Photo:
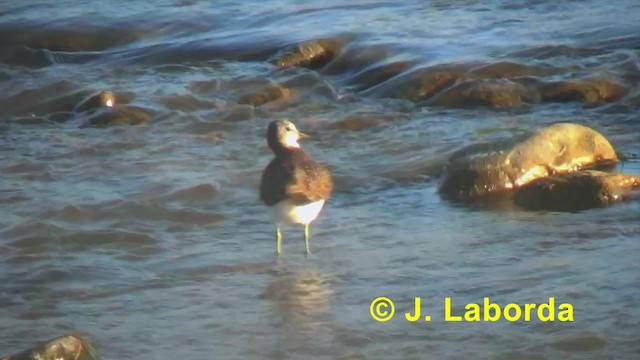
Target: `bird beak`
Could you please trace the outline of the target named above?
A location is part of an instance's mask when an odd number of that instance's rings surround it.
[[[298,132],[299,139],[306,139],[310,138],[310,136],[301,132]]]

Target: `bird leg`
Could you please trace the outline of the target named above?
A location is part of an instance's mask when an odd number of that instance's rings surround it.
[[[309,247],[309,229],[310,225],[309,224],[305,224],[305,228],[304,232],[305,238],[305,249],[307,256],[310,252]]]
[[[281,247],[282,241],[282,234],[280,229],[279,226],[276,225],[276,251],[277,255],[280,255],[282,252],[282,245]]]

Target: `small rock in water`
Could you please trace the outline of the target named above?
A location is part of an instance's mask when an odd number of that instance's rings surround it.
[[[560,173],[572,172],[587,167],[608,165],[618,161],[616,153],[606,138],[595,130],[578,124],[568,123],[559,123],[544,128],[529,136],[468,146],[454,153],[444,167],[439,189],[440,194],[449,199],[466,201],[490,194],[513,190],[537,179]]]

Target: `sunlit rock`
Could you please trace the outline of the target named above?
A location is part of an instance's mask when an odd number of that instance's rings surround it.
[[[514,198],[517,205],[523,208],[533,210],[566,211],[577,211],[606,206],[625,200],[632,189],[640,187],[640,176],[635,176],[620,174],[614,174],[590,170],[575,172],[555,175],[535,180],[516,190],[514,194]]]
[[[0,360],[97,360],[98,356],[90,344],[85,340],[77,336],[72,335],[68,335],[55,338],[35,346],[32,348],[16,354],[6,357],[0,358]]]
[[[454,153],[444,167],[438,191],[445,197],[460,200],[469,200],[494,193],[504,192],[520,187],[540,178],[555,174],[572,172],[582,168],[614,163],[618,161],[615,151],[606,138],[591,128],[571,123],[559,123],[544,128],[530,135],[517,138],[486,143],[473,144]]]
[[[297,45],[292,49],[274,59],[272,62],[281,67],[285,67],[296,66],[317,69],[325,65],[334,58],[343,46],[345,42],[343,39],[332,38],[328,39],[323,39],[307,41]]]

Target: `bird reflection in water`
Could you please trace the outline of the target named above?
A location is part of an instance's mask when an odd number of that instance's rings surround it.
[[[331,280],[328,276],[316,270],[306,269],[295,273],[283,273],[277,274],[273,282],[268,284],[262,296],[268,301],[273,310],[278,316],[278,328],[282,329],[281,340],[279,345],[280,350],[320,353],[330,352],[333,339],[333,326],[330,320],[330,307],[334,292]]]

